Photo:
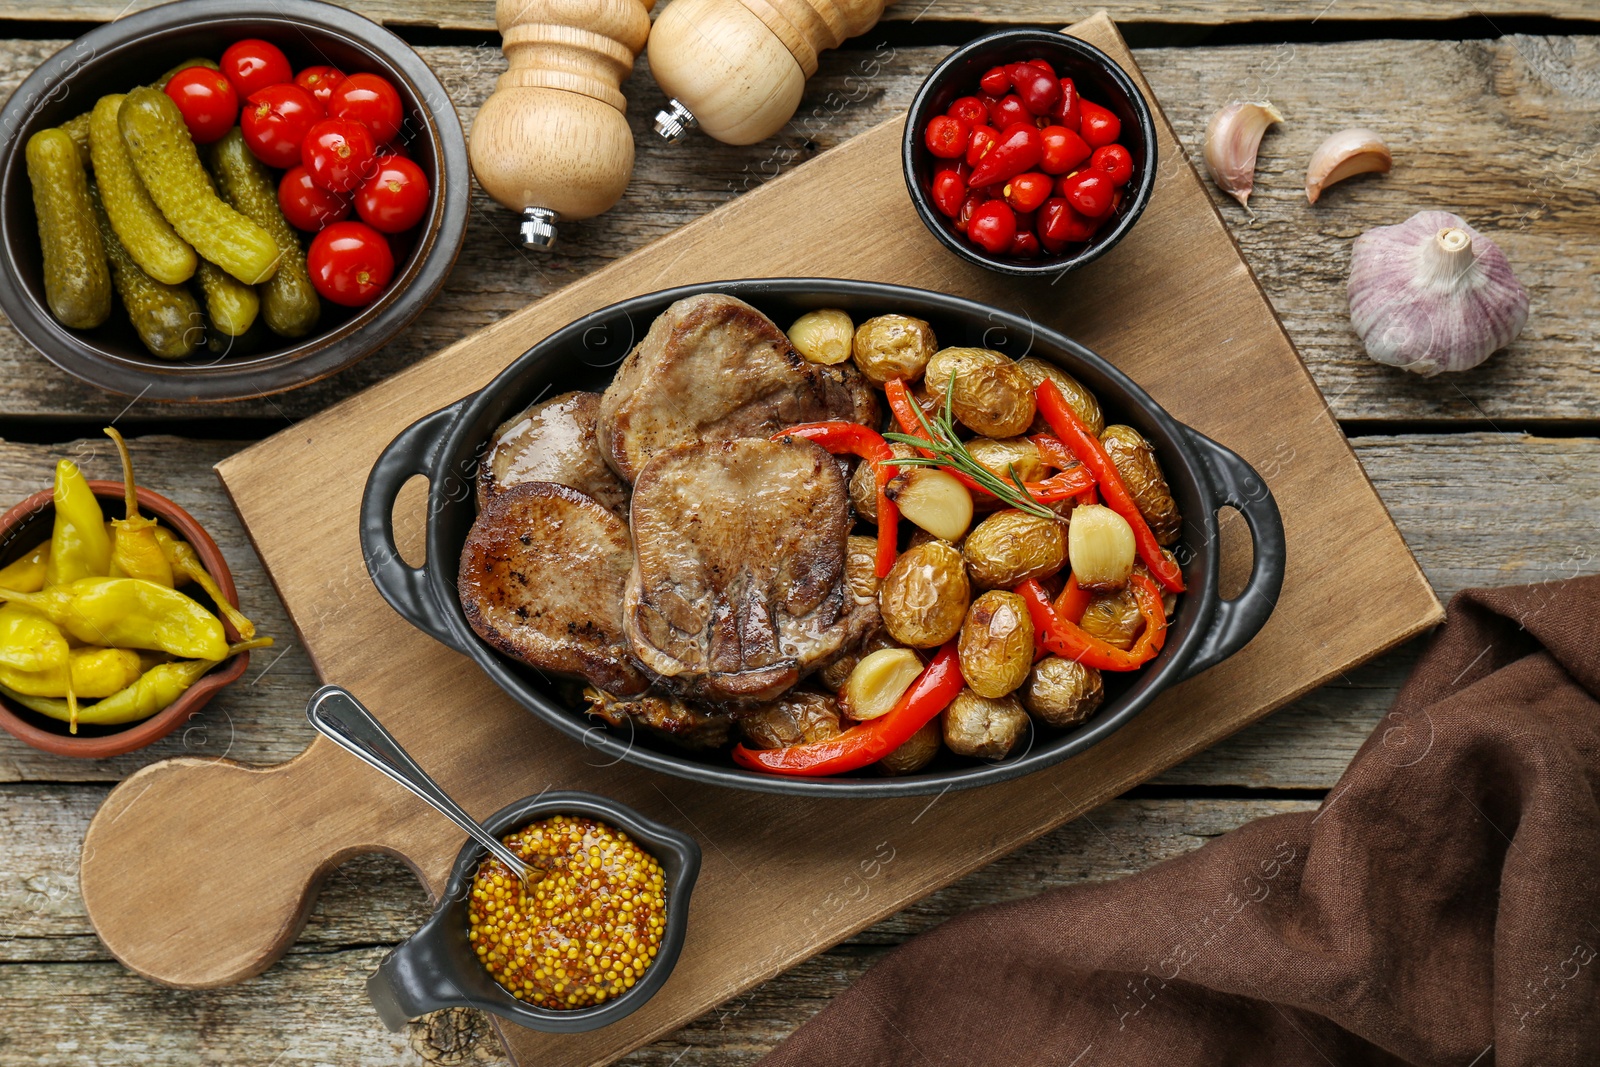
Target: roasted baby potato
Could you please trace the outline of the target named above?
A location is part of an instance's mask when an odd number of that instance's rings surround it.
[[[1035,445],[1025,437],[998,439],[982,437],[966,442],[968,452],[977,463],[1011,484],[1013,467],[1017,477],[1026,482],[1040,481],[1046,477],[1047,469]]]
[[[1105,427],[1105,419],[1097,399],[1088,389],[1054,364],[1035,357],[1026,357],[1015,364],[1026,376],[1034,390],[1047,377],[1055,383],[1074,412],[1097,437]],[[1033,421],[1030,433],[1051,432],[1047,423],[1041,417]]]
[[[1007,438],[1023,433],[1032,423],[1035,412],[1034,388],[1015,362],[1000,353],[985,349],[957,347],[939,350],[928,363],[925,380],[929,393],[943,406],[947,390],[952,413],[961,423],[980,435],[992,438]]]
[[[1130,588],[1118,592],[1096,596],[1090,602],[1079,625],[1087,632],[1120,649],[1127,650],[1133,646],[1144,624],[1135,595]]]
[[[827,365],[839,364],[851,358],[855,328],[849,314],[839,309],[819,309],[804,314],[793,323],[787,332],[790,342],[808,362]]]
[[[1153,447],[1137,430],[1129,426],[1119,424],[1108,427],[1099,435],[1104,448],[1160,545],[1168,546],[1177,542],[1181,532],[1182,518]]]
[[[859,520],[875,525],[877,516],[876,479],[877,475],[875,465],[870,461],[863,460],[856,467],[849,480],[849,492],[851,503]],[[917,451],[910,446],[895,442],[890,442],[891,453],[897,458],[911,458]],[[898,473],[904,473],[907,468]]]
[[[839,735],[844,730],[837,702],[828,694],[805,690],[792,690],[776,700],[739,717],[739,727],[747,744],[756,748],[770,749],[829,740]]]
[[[932,327],[925,321],[908,316],[891,314],[869,319],[856,329],[853,340],[853,357],[858,368],[868,380],[880,386],[898,377],[910,382],[921,378],[930,359],[938,348]]]
[[[883,772],[890,775],[912,774],[924,767],[938,754],[941,745],[942,732],[939,717],[934,717],[898,748],[880,760],[878,765]]]
[[[935,648],[957,636],[965,618],[970,598],[970,587],[962,554],[944,541],[931,541],[902,552],[881,585],[879,593],[880,611],[886,630],[898,643],[913,648]]]
[[[1041,578],[1058,572],[1065,564],[1067,549],[1067,536],[1062,524],[1014,509],[1006,509],[989,516],[969,533],[962,548],[972,580],[981,588],[1010,588],[1031,578]]]
[[[943,738],[946,746],[958,755],[995,760],[1003,758],[1010,754],[1028,733],[1028,714],[1018,699],[1010,695],[996,699],[980,696],[969,688],[964,688],[941,715]]]
[[[1023,598],[1011,592],[993,590],[982,594],[972,602],[960,631],[958,648],[961,670],[969,688],[982,697],[998,698],[1013,692],[1027,679],[1033,661],[1035,632],[1031,618]]]
[[[852,535],[847,538],[845,569],[846,581],[854,595],[859,599],[866,600],[876,596],[880,585],[876,572],[877,543],[874,538],[858,535]]]
[[[1049,656],[1035,664],[1021,695],[1022,703],[1029,713],[1045,724],[1058,727],[1075,726],[1087,720],[1100,706],[1104,698],[1103,678],[1097,669],[1061,657]]]

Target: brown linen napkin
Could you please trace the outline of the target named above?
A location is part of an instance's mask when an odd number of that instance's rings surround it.
[[[1445,625],[1386,717],[1317,811],[1262,818],[1182,857],[1114,882],[1072,887],[962,915],[900,947],[776,1049],[762,1065],[1124,1066],[1405,1064],[1466,1066],[1600,1064],[1600,626],[1600,576],[1558,583],[1465,592],[1453,599]]]

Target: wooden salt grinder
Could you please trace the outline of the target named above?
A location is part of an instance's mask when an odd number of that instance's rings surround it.
[[[655,130],[672,143],[697,124],[718,141],[740,145],[758,142],[776,133],[795,114],[806,81],[818,68],[818,54],[870,29],[893,0],[673,0],[659,17],[649,39],[649,60],[654,76],[671,101],[656,117]]]
[[[555,244],[557,218],[588,218],[608,210],[624,193],[634,164],[634,144],[625,116],[626,101],[620,90],[650,32],[649,10],[656,0],[496,0],[496,19],[509,65],[473,123],[469,147],[472,168],[481,186],[494,200],[522,216],[520,231],[525,247],[547,250]]]

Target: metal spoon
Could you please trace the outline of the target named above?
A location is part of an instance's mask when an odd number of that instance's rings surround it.
[[[547,873],[544,868],[529,864],[476,822],[422,769],[372,714],[351,693],[339,686],[327,685],[316,691],[308,702],[307,717],[314,728],[334,742],[412,792],[447,817],[476,840],[520,878],[524,892],[539,884]]]

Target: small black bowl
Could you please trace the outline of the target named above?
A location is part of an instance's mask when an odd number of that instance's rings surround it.
[[[458,855],[442,900],[426,923],[385,957],[367,981],[368,996],[386,1027],[398,1032],[409,1019],[447,1007],[477,1007],[534,1030],[559,1033],[584,1032],[606,1026],[634,1012],[662,987],[673,969],[685,940],[689,900],[699,871],[701,854],[698,844],[686,834],[652,821],[618,802],[583,791],[546,792],[511,804],[482,821],[482,826],[499,838],[540,818],[556,815],[587,816],[627,832],[662,865],[666,895],[666,920],[655,960],[633,987],[611,1001],[581,1009],[555,1010],[536,1007],[518,1000],[498,984],[479,961],[469,939],[468,901],[477,867],[487,853],[477,842],[468,840]]]
[[[1130,231],[1147,206],[1154,187],[1157,162],[1157,145],[1153,118],[1146,99],[1122,68],[1100,49],[1065,33],[1041,30],[1005,30],[979,38],[949,54],[927,77],[913,100],[907,116],[902,147],[903,172],[910,196],[923,223],[944,245],[967,261],[993,271],[1017,276],[1055,275],[1087,265],[1102,256]],[[944,113],[957,98],[978,93],[978,80],[989,68],[1036,58],[1048,60],[1060,76],[1073,78],[1084,98],[1112,110],[1123,124],[1119,141],[1131,152],[1135,170],[1117,221],[1101,230],[1094,239],[1063,254],[1026,259],[988,253],[961,234],[933,204],[928,193],[938,160],[925,147],[922,131],[933,117]]]
[[[315,0],[177,0],[98,26],[47,60],[17,87],[0,115],[0,308],[25,340],[61,369],[104,390],[158,401],[227,401],[276,393],[322,379],[375,352],[404,329],[436,295],[450,273],[466,234],[470,178],[462,126],[444,87],[423,59],[395,34],[353,12]],[[348,73],[373,72],[390,80],[401,96],[405,116],[399,140],[430,180],[430,208],[415,230],[394,240],[395,274],[387,289],[365,308],[343,308],[324,300],[321,322],[310,336],[291,340],[273,336],[260,322],[219,356],[202,348],[192,358],[172,363],[147,352],[118,301],[108,322],[92,330],[71,330],[54,320],[43,297],[42,255],[23,149],[33,132],[61,124],[89,109],[103,95],[150,82],[177,63],[196,57],[219,58],[229,43],[252,36],[281,47],[295,67],[328,63]]]

